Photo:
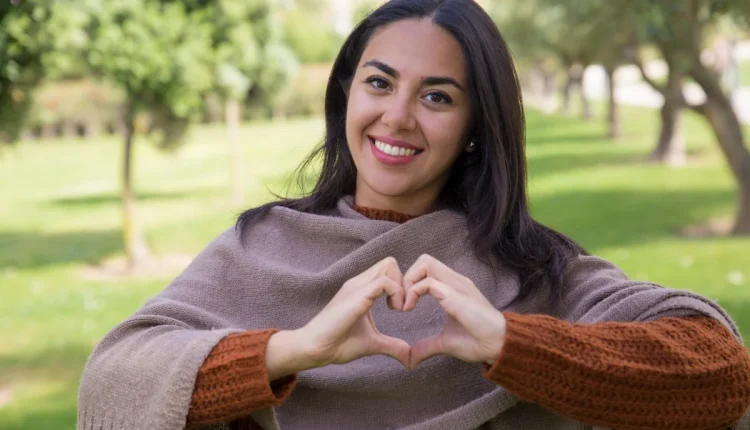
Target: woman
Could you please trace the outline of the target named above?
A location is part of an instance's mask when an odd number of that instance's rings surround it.
[[[169,287],[100,341],[81,378],[79,429],[177,429],[187,427],[314,429],[324,428],[501,429],[655,428],[688,429],[726,428],[741,417],[750,403],[750,363],[733,322],[716,304],[693,294],[630,280],[607,261],[586,255],[572,240],[530,219],[525,191],[524,122],[520,93],[510,54],[490,18],[470,0],[393,0],[371,14],[349,35],[334,65],[326,94],[326,138],[318,153],[323,155],[322,171],[313,192],[304,198],[278,201],[244,212],[237,224],[211,243]]]

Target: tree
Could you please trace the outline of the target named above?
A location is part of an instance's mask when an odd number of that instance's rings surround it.
[[[562,112],[569,112],[572,89],[578,89],[581,97],[583,118],[588,119],[592,117],[589,101],[583,89],[585,69],[591,64],[599,62],[603,65],[608,76],[609,111],[607,116],[610,137],[618,137],[620,133],[620,123],[614,91],[615,85],[614,78],[616,69],[622,64],[628,62],[634,39],[634,29],[628,21],[623,21],[618,15],[619,9],[610,2],[599,0],[531,0],[519,3],[495,2],[491,10],[506,37],[517,48],[513,51],[522,56],[533,56],[537,65],[544,64],[540,59],[545,53],[556,56],[566,75],[562,93]],[[548,73],[542,69],[541,75],[546,77]]]
[[[714,134],[737,184],[738,204],[736,219],[732,232],[736,234],[750,234],[750,152],[745,144],[742,127],[728,96],[722,88],[718,75],[701,61],[701,52],[707,32],[717,19],[747,10],[747,2],[743,0],[639,0],[632,2],[634,22],[639,24],[639,38],[644,42],[653,42],[670,67],[667,89],[649,80],[650,84],[665,95],[665,104],[672,103],[675,109],[686,107],[698,113],[706,119]],[[690,77],[701,87],[706,96],[705,102],[697,104],[688,103],[682,94],[681,82],[684,77]],[[663,127],[662,136],[666,133]]]
[[[294,6],[284,13],[284,41],[293,51],[296,57],[303,63],[328,63],[333,61],[343,40],[341,36],[336,33],[334,26],[334,15],[328,0],[296,0]]]
[[[124,139],[121,178],[121,196],[123,215],[123,239],[130,268],[149,261],[150,252],[135,216],[135,196],[132,177],[136,114],[141,111],[148,112],[152,119],[153,136],[161,149],[176,149],[183,141],[191,116],[199,110],[203,94],[213,86],[213,54],[211,48],[212,29],[205,15],[189,13],[183,4],[176,2],[162,2],[154,0],[135,0],[127,2],[105,3],[101,1],[87,2],[87,12],[91,21],[87,26],[90,30],[90,42],[86,53],[92,72],[122,88],[127,96],[123,109]]]
[[[19,139],[29,112],[33,103],[33,91],[44,76],[59,74],[74,63],[70,56],[71,49],[83,42],[81,37],[85,37],[77,25],[82,19],[82,14],[70,5],[69,1],[53,0],[34,2],[20,2],[16,7],[7,2],[0,2],[0,143],[14,143]]]
[[[290,82],[297,69],[297,62],[292,51],[282,44],[282,30],[281,25],[274,11],[280,9],[274,0],[263,0],[252,2],[244,0],[220,0],[210,4],[204,11],[209,15],[213,27],[212,44],[215,55],[215,90],[225,104],[225,118],[230,158],[230,200],[233,206],[238,207],[243,203],[242,161],[239,137],[239,126],[241,119],[241,106],[245,101],[252,110],[267,110],[272,106],[276,95]]]

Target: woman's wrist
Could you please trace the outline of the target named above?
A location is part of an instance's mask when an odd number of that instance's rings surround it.
[[[489,356],[484,361],[487,365],[492,366],[499,358],[505,343],[505,341],[507,330],[507,320],[502,312],[498,311],[497,316],[498,316],[497,320],[495,324],[497,336],[497,344],[495,348],[493,348]]]
[[[266,367],[270,382],[298,372],[312,368],[318,367],[304,347],[303,339],[298,330],[286,330],[277,332],[270,337],[266,350],[265,357]]]

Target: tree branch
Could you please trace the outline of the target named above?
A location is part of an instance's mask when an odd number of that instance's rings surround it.
[[[655,82],[648,76],[646,72],[643,64],[640,58],[640,55],[636,55],[634,61],[635,65],[637,66],[640,71],[643,78],[652,88],[664,96],[666,93],[666,88],[659,85]]]
[[[706,102],[698,104],[693,104],[686,101],[685,101],[684,105],[691,110],[701,115],[705,115],[706,113],[706,107],[707,103]]]

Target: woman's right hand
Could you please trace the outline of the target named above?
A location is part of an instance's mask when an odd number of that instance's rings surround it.
[[[305,326],[297,330],[278,332],[271,337],[266,354],[266,364],[271,380],[302,370],[334,364],[343,364],[362,357],[379,354],[388,355],[408,367],[409,363],[410,346],[406,341],[381,334],[374,325],[370,311],[375,300],[385,293],[388,297],[387,302],[390,308],[399,311],[403,309],[405,297],[402,285],[402,275],[395,258],[389,257],[377,263],[361,274],[347,281],[325,308]]]

